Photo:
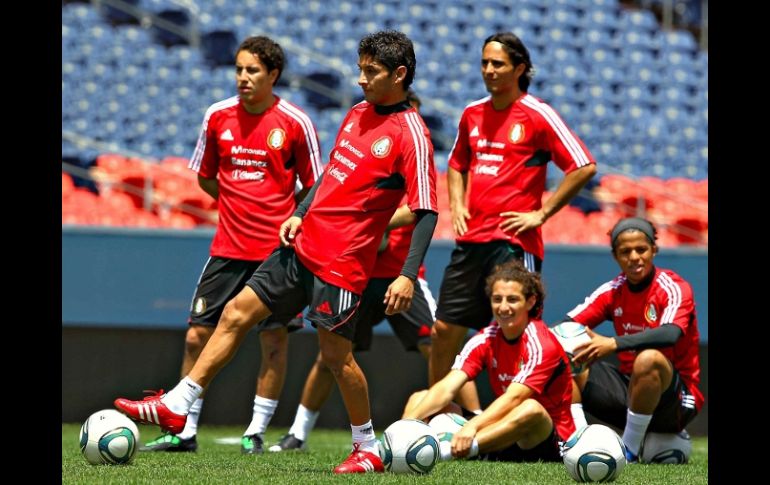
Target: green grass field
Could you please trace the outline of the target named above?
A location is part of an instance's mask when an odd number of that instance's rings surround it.
[[[80,424],[62,424],[62,484],[173,484],[271,484],[290,485],[323,483],[454,484],[567,484],[574,483],[561,464],[522,464],[469,461],[440,462],[430,474],[422,476],[385,473],[350,476],[335,476],[330,471],[348,454],[350,447],[350,432],[346,430],[315,430],[308,440],[309,452],[271,453],[254,456],[241,455],[239,445],[216,443],[219,438],[240,438],[242,427],[201,426],[198,437],[199,449],[197,453],[138,453],[131,465],[122,466],[94,466],[87,463],[78,450],[78,435]],[[615,483],[622,484],[708,484],[708,442],[707,438],[694,438],[692,455],[688,465],[628,465]],[[141,442],[149,441],[160,434],[157,427],[140,426]],[[267,444],[274,443],[285,433],[286,429],[270,429],[266,435]]]

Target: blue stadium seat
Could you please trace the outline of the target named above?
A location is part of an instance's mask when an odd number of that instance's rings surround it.
[[[680,52],[692,54],[697,51],[698,47],[694,37],[689,31],[683,30],[673,30],[671,31],[659,31],[657,35],[660,38],[661,44],[665,49]]]
[[[204,57],[210,65],[214,66],[233,65],[234,60],[233,56],[239,44],[239,41],[234,32],[230,30],[213,30],[201,36],[201,48]]]
[[[656,32],[659,28],[659,24],[653,13],[649,10],[630,10],[621,12],[621,25],[624,30],[632,29],[638,31],[640,30],[652,33]]]

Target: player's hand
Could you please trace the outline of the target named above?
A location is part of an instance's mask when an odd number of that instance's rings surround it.
[[[598,334],[587,328],[587,334],[591,337],[591,341],[576,347],[573,352],[573,361],[579,364],[585,364],[589,365],[599,359],[616,352],[617,348],[617,343],[615,339]]]
[[[386,292],[383,302],[386,306],[385,315],[392,315],[409,309],[412,301],[414,290],[414,282],[406,276],[400,275],[390,284]]]
[[[302,223],[302,219],[296,216],[292,216],[281,225],[279,231],[279,237],[281,245],[285,247],[293,246],[295,237]]]
[[[455,233],[458,237],[464,235],[467,231],[467,224],[466,220],[470,218],[470,214],[466,207],[464,205],[451,209],[452,225]]]
[[[467,456],[470,452],[473,440],[477,432],[476,427],[467,422],[460,430],[453,435],[451,443],[451,449],[453,457],[462,458]]]
[[[511,211],[499,213],[503,220],[499,226],[501,230],[507,232],[512,230],[516,230],[514,234],[518,236],[519,234],[528,230],[536,228],[542,225],[546,219],[544,211],[541,209],[529,212],[517,212]]]

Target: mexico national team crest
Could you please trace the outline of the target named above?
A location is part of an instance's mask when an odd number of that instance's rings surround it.
[[[271,130],[267,138],[267,142],[268,146],[275,150],[280,150],[283,146],[286,139],[286,135],[284,129],[276,128]]]
[[[390,137],[385,136],[380,138],[373,143],[371,147],[371,152],[374,156],[378,158],[382,158],[386,157],[389,153],[392,147],[392,141]]]
[[[649,303],[646,308],[644,314],[645,318],[648,323],[652,323],[657,321],[657,312],[655,307],[653,303]]]
[[[515,123],[511,128],[509,135],[509,139],[512,143],[516,144],[520,142],[524,139],[525,133],[525,126],[521,123]]]
[[[193,304],[192,313],[196,315],[200,315],[204,313],[207,307],[206,299],[202,297],[198,297],[194,302]]]

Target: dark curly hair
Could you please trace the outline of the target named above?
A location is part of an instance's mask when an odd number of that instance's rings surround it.
[[[390,73],[400,66],[405,66],[407,71],[403,81],[403,87],[406,91],[413,81],[416,65],[416,59],[412,42],[404,33],[392,30],[386,30],[373,33],[367,35],[361,39],[358,50],[358,56],[369,56],[374,60],[386,67]]]
[[[496,266],[492,272],[486,279],[485,293],[491,298],[493,285],[498,281],[513,281],[521,284],[524,296],[528,300],[532,295],[536,295],[536,304],[528,311],[529,318],[540,318],[545,297],[545,290],[539,274],[527,270],[519,260],[512,260]]]
[[[286,62],[284,53],[280,45],[269,38],[264,36],[252,36],[247,38],[241,43],[236,52],[247,51],[258,56],[260,60],[265,66],[269,72],[275,69],[278,69],[278,74],[273,84],[274,86],[280,78]]]

